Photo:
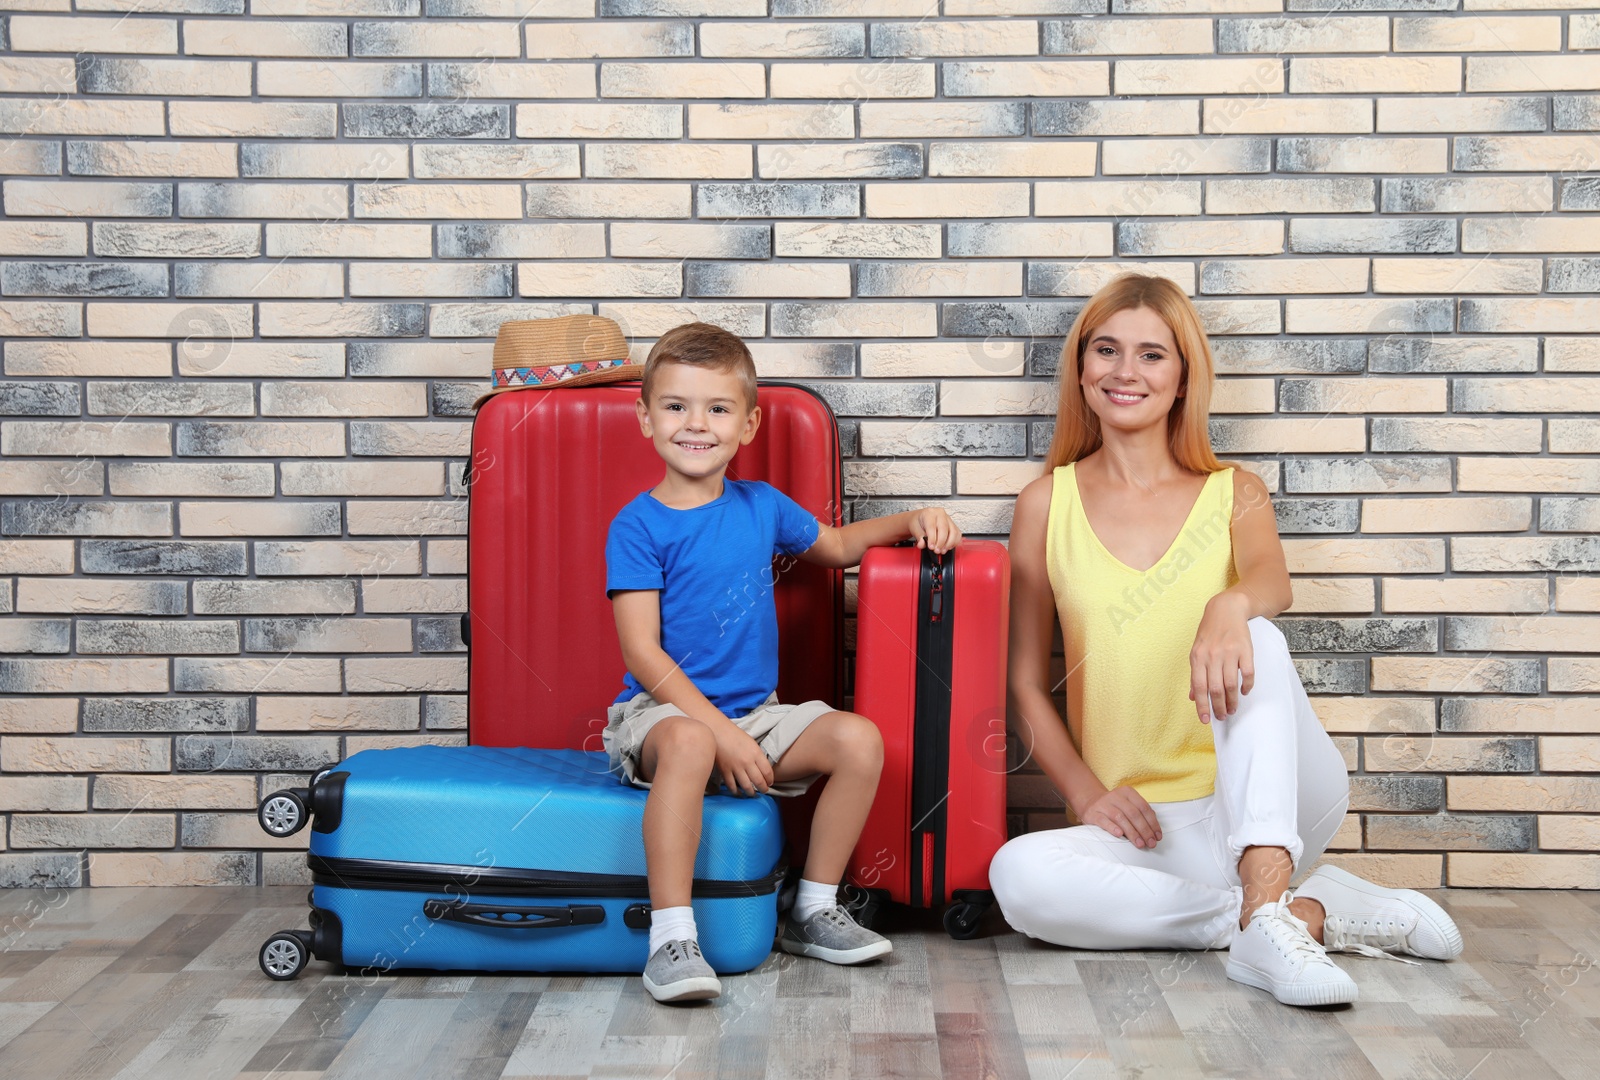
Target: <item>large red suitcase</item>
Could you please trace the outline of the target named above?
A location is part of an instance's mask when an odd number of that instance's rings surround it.
[[[463,637],[469,639],[468,731],[472,745],[600,750],[607,707],[621,691],[624,666],[605,586],[604,544],[610,522],[624,504],[660,481],[665,466],[641,431],[635,414],[639,383],[519,391],[498,394],[483,404],[473,425],[468,530],[469,613],[463,617]],[[805,387],[765,382],[758,391],[762,420],[757,436],[733,458],[727,476],[771,482],[822,521],[838,525],[843,518],[837,422],[825,401]],[[843,572],[799,562],[783,567],[774,590],[780,629],[780,699],[791,702],[819,699],[843,705]]]
[[[854,710],[876,722],[884,736],[885,760],[875,801],[851,862],[848,881],[863,893],[859,909],[868,922],[882,899],[924,908],[945,905],[944,926],[956,938],[971,937],[993,897],[987,880],[990,860],[1006,839],[1005,678],[1009,599],[1009,562],[1005,546],[993,541],[966,541],[944,556],[910,547],[872,548],[860,566]]]

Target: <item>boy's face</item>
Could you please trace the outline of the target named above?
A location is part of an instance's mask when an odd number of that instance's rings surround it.
[[[750,443],[759,425],[760,411],[746,402],[741,381],[735,373],[671,362],[662,364],[653,375],[651,400],[635,402],[642,433],[651,440],[670,471],[695,480],[720,475],[740,446]]]

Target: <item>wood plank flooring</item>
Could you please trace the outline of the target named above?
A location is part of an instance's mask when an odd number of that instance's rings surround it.
[[[1011,932],[993,911],[977,940],[952,942],[931,917],[900,913],[890,924],[897,950],[887,962],[850,970],[776,953],[751,974],[727,977],[718,1001],[671,1009],[650,1001],[637,977],[517,976],[417,972],[382,976],[347,974],[314,960],[296,982],[272,983],[257,969],[256,950],[272,931],[305,926],[304,887],[0,891],[0,1076],[8,1080],[178,1080],[239,1077],[251,1080],[350,1080],[610,1077],[735,1078],[916,1077],[1088,1080],[1110,1077],[1416,1078],[1422,1080],[1600,1078],[1600,892],[1456,891],[1435,894],[1462,926],[1468,950],[1456,963],[1415,966],[1350,956],[1336,958],[1360,983],[1361,1001],[1351,1008],[1291,1009],[1224,977],[1224,953],[1089,953],[1046,947]]]

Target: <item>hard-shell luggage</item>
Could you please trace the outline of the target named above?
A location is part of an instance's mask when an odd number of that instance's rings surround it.
[[[912,547],[871,548],[861,566],[858,593],[855,710],[880,726],[886,755],[874,803],[846,879],[863,893],[857,908],[868,922],[883,899],[924,908],[946,905],[943,925],[957,939],[975,935],[981,915],[993,901],[987,870],[992,857],[1006,839],[1005,675],[1009,602],[1009,564],[1006,549],[995,541],[966,541],[943,556]]]
[[[640,429],[635,411],[638,383],[605,386],[522,390],[489,398],[474,420],[469,478],[468,561],[469,612],[463,619],[463,637],[469,639],[468,739],[475,745],[600,749],[607,707],[621,691],[624,668],[610,602],[606,599],[604,547],[609,523],[623,505],[661,480],[665,466]],[[757,400],[763,417],[753,442],[739,450],[726,474],[730,478],[763,480],[776,486],[824,523],[843,523],[838,430],[831,408],[815,393],[801,386],[762,382]],[[779,569],[774,589],[780,632],[780,701],[843,700],[843,572],[788,559]]]
[[[641,826],[647,791],[620,784],[602,752],[421,746],[362,751],[316,776],[309,788],[276,792],[261,803],[260,822],[272,834],[284,837],[311,823],[309,864],[313,873],[311,929],[276,933],[260,949],[260,967],[274,979],[293,979],[311,957],[375,974],[395,969],[641,972],[647,959],[649,909]],[[774,799],[707,796],[692,896],[704,957],[720,973],[753,969],[770,953],[775,931],[784,839]]]

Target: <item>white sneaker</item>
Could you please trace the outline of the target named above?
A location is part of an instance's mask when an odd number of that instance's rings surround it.
[[[1359,989],[1353,980],[1329,959],[1323,947],[1309,933],[1307,924],[1291,913],[1289,906],[1294,894],[1286,891],[1278,901],[1260,906],[1244,929],[1237,934],[1231,946],[1226,971],[1230,979],[1271,992],[1280,1003],[1301,1006],[1316,1006],[1356,1002]]]
[[[1295,892],[1302,898],[1316,900],[1325,910],[1323,941],[1328,952],[1341,951],[1400,959],[1391,955],[1400,952],[1429,959],[1450,960],[1463,952],[1463,939],[1455,923],[1439,905],[1416,890],[1383,888],[1333,865],[1319,866]]]

